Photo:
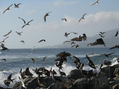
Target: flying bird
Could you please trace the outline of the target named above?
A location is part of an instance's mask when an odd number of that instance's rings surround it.
[[[115,37],[117,37],[119,33],[118,34],[118,30],[115,35]]]
[[[17,3],[14,3],[14,7],[17,8],[19,8],[19,5],[21,5],[21,3],[15,4]]]
[[[25,43],[25,41],[23,40],[19,41],[22,43]]]
[[[14,79],[10,79],[12,78],[12,74],[11,73],[5,81],[4,79],[4,84],[9,87],[10,83],[13,82]]]
[[[67,22],[67,19],[65,18],[61,18],[61,20]]]
[[[86,18],[84,17],[88,14],[86,13],[85,12],[79,20],[79,22],[80,22]]]
[[[10,6],[3,11],[3,15],[6,11],[10,10],[10,8],[11,8],[13,4],[10,5]]]
[[[40,43],[41,42],[45,42],[47,40],[43,39],[39,40],[41,41],[37,41]]]
[[[33,20],[33,19],[27,22],[22,18],[20,17],[17,18],[21,19],[24,23],[24,24],[21,28],[23,29],[26,25],[30,25],[30,24]]]
[[[99,0],[97,0],[91,4],[90,5],[92,6],[98,4],[99,4]]]
[[[16,32],[20,37],[23,32],[17,32],[16,30]]]
[[[9,35],[11,32],[12,34],[12,30],[10,30],[7,34],[3,35],[5,37]]]
[[[86,57],[88,60],[89,61],[88,64],[91,68],[96,69],[95,65],[94,64],[90,58],[89,58],[87,54]]]
[[[0,43],[4,43],[6,39],[10,38],[7,36],[7,37],[3,39]]]
[[[100,37],[104,38],[104,36],[105,32],[100,32],[99,35]]]
[[[96,40],[96,41],[92,43],[89,43],[88,46],[91,45],[91,46],[100,45],[104,45],[105,47],[105,43],[103,39],[101,38],[97,39]]]
[[[44,22],[46,22],[46,17],[50,15],[48,14],[52,12],[49,12],[45,14],[44,17]]]

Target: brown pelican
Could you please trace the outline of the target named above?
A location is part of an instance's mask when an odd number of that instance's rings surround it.
[[[5,81],[4,79],[4,84],[9,87],[10,83],[13,82],[14,79],[10,79],[12,78],[12,74],[11,73]]]
[[[13,4],[11,4],[11,5],[3,11],[3,15],[6,11],[10,10],[10,7],[12,7]]]
[[[17,8],[19,8],[19,5],[21,5],[21,3],[15,4],[17,3],[14,3],[14,7]]]
[[[30,25],[30,22],[34,21],[33,20],[33,19],[27,22],[22,18],[20,17],[17,18],[21,19],[24,23],[24,24],[21,28],[23,29],[26,25]]]
[[[44,17],[44,22],[46,22],[46,17],[50,15],[48,14],[52,12],[49,12],[45,14]]]
[[[90,6],[94,5],[99,4],[99,0],[96,0],[96,1],[89,5],[92,5]]]
[[[7,34],[3,35],[5,37],[9,35],[12,31],[11,29]]]
[[[105,47],[105,43],[103,39],[101,38],[97,39],[96,40],[96,41],[92,43],[89,43],[88,46],[91,45],[91,46],[100,45],[104,45]]]
[[[86,13],[85,12],[79,20],[79,22],[80,22],[85,19],[84,17],[88,14]]]

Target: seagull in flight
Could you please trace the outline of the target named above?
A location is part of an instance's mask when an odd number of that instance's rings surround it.
[[[20,34],[24,32],[17,32],[16,30],[16,33],[20,36],[22,35]]]
[[[97,0],[91,4],[90,5],[92,6],[98,4],[99,4],[99,0]]]
[[[50,15],[49,14],[52,12],[49,12],[45,14],[44,17],[44,22],[46,22],[46,17]]]
[[[3,15],[6,11],[10,10],[10,9],[13,5],[12,3],[10,6],[6,8],[3,12]]]
[[[24,23],[23,27],[22,25],[22,30],[26,25],[30,25],[30,22],[34,21],[33,20],[33,19],[27,22],[22,18],[20,17],[17,18],[21,19]]]
[[[40,43],[41,42],[45,42],[47,40],[43,39],[39,40],[41,41],[37,41]]]
[[[66,18],[62,18],[61,20],[67,22],[67,19]]]
[[[85,12],[79,20],[79,22],[80,22],[85,19],[84,17],[88,14],[86,13]]]
[[[7,34],[3,35],[5,37],[9,35],[12,31],[11,29]]]
[[[21,5],[21,3],[15,4],[17,3],[14,3],[14,7],[17,8],[19,8],[19,5]]]

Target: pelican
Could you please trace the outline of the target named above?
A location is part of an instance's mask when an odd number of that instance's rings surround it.
[[[6,11],[10,10],[10,8],[11,8],[13,4],[10,5],[10,6],[3,11],[3,15]]]
[[[80,22],[85,19],[84,17],[88,14],[86,13],[85,12],[79,20],[79,22]]]

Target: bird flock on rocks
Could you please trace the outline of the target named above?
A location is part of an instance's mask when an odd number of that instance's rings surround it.
[[[65,52],[61,52],[56,55],[56,58],[55,63],[56,67],[60,68],[59,69],[58,71],[61,76],[66,76],[65,72],[63,70],[63,63],[66,62],[67,62],[67,58],[70,57],[71,57],[74,62],[74,63],[76,66],[76,68],[81,70],[83,74],[87,75],[89,74],[84,74],[87,72],[83,70],[83,66],[84,68],[85,64],[81,63],[80,59],[78,57],[71,55],[72,54],[67,52],[63,51]],[[77,37],[71,38],[71,39],[64,42],[65,43],[70,43],[71,45],[71,47],[75,47],[76,48],[81,47],[76,43],[79,42],[85,41],[87,40],[87,36],[84,32],[82,35],[77,36],[78,34],[77,32],[65,32],[64,35],[67,39],[69,36],[70,35],[77,35],[75,36]],[[56,81],[57,80],[55,76],[58,73],[53,69],[52,68],[49,70],[44,67],[39,67],[41,68],[32,69],[38,76],[40,78],[43,76],[47,76],[45,77],[51,76],[54,81]],[[27,86],[25,85],[24,80],[25,78],[29,77],[33,77],[33,75],[30,71],[28,66],[24,71],[21,68],[19,74],[20,74],[19,79],[21,82],[23,88],[26,89]],[[103,45],[106,46],[106,45],[103,39],[105,37],[105,33],[107,32],[99,32],[99,34],[97,34],[101,37],[97,39],[93,42],[88,44],[87,46]],[[5,41],[9,38],[10,34],[14,31],[11,30],[2,36],[5,38],[0,42],[0,47],[1,47],[3,51],[8,49],[5,45]],[[23,21],[23,26],[22,24],[21,29],[25,28],[26,26],[31,25],[29,24],[35,20],[32,19],[27,21],[21,17],[17,17],[22,21]],[[12,74],[10,74],[4,81],[4,83],[8,88],[9,86],[15,79],[12,78]],[[14,7],[15,8],[20,8],[21,3],[16,4],[15,2],[14,4],[12,4],[5,9],[2,13],[3,14],[8,13],[9,9],[10,11],[13,5]],[[93,69],[97,69],[97,67],[96,66],[88,55],[86,55],[86,59],[88,60],[88,65]],[[111,62],[106,60],[104,60],[104,63],[100,66],[100,70],[101,69],[103,65],[111,66]],[[44,22],[48,21],[47,20],[47,17],[50,16],[51,12],[47,12],[44,16]],[[77,21],[80,22],[83,20],[85,20],[85,15],[86,17],[87,13],[84,13],[80,19]],[[107,54],[100,54],[103,55],[108,58],[110,56],[114,54],[115,53],[111,53]],[[99,0],[96,0],[96,1],[90,4],[92,6],[98,4],[99,4]],[[20,36],[22,35],[23,31],[15,31],[16,34]],[[119,34],[119,31],[117,31],[116,33],[115,31],[114,37],[117,38]],[[45,42],[47,41],[44,39],[42,39],[38,41],[38,43]],[[109,49],[119,48],[119,45],[116,45],[112,47]],[[61,20],[67,22],[68,20],[68,19],[64,17],[62,18],[61,19]],[[32,63],[35,63],[35,59],[33,58],[31,58]],[[41,60],[45,61],[47,57],[43,57],[43,59]],[[2,59],[3,62],[7,62],[7,60],[6,59]],[[22,43],[25,43],[25,41],[23,40],[19,41]],[[43,86],[45,85],[41,85],[43,84],[41,83],[40,82],[41,86]],[[119,57],[117,61],[119,62]]]

